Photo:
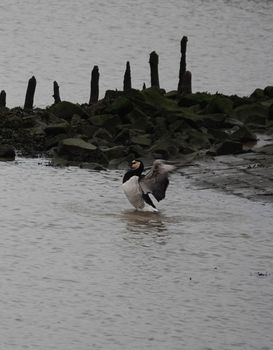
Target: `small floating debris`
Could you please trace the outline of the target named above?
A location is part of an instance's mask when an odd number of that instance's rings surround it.
[[[258,272],[260,271],[256,272],[253,274],[250,275],[254,275],[258,277],[267,277],[271,276],[271,273],[267,272]]]

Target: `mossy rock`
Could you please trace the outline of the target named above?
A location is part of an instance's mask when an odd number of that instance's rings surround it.
[[[265,125],[269,115],[268,110],[268,108],[259,103],[253,103],[255,104],[243,105],[233,110],[233,114],[232,116],[247,124],[252,124]]]
[[[192,148],[196,150],[198,150],[211,147],[210,146],[209,135],[205,133],[198,130],[193,129],[189,129],[188,131],[187,129],[187,140],[190,145],[192,145]]]
[[[230,133],[230,138],[233,140],[241,142],[256,141],[257,139],[256,135],[249,130],[246,126],[238,127],[238,126],[234,128],[233,132]]]
[[[261,105],[267,108],[271,108],[270,107],[273,103],[273,98],[268,98],[270,99],[267,99],[263,101],[260,102]]]
[[[94,145],[90,143],[86,142],[80,138],[68,138],[59,142],[57,153],[60,156],[65,159],[79,162],[80,161],[87,161],[96,162],[102,164],[107,164],[107,160],[103,153]]]
[[[173,123],[169,125],[169,129],[171,132],[184,131],[190,128],[189,123],[188,125],[187,121],[183,120],[178,120]],[[163,130],[164,132],[164,129]],[[166,133],[166,130],[165,131]]]
[[[222,127],[226,119],[226,115],[222,113],[207,114],[203,113],[200,112],[199,114],[183,110],[183,113],[177,114],[175,115],[178,117],[177,120],[184,120],[189,126],[193,128],[198,129],[202,127],[213,128],[217,128]]]
[[[265,94],[263,89],[258,88],[256,89],[255,89],[253,93],[250,96],[250,98],[257,100],[263,99],[265,98]]]
[[[94,132],[93,137],[98,138],[111,142],[113,140],[113,136],[111,132],[108,130],[104,128],[100,128],[98,129]]]
[[[242,152],[243,150],[242,144],[239,142],[234,141],[230,140],[227,140],[222,143],[218,144],[215,148],[215,150],[214,150],[216,155],[222,155],[237,154]]]
[[[105,100],[108,102],[112,102],[119,97],[124,95],[124,92],[123,91],[111,90],[106,90],[105,94],[104,99]]]
[[[10,128],[14,130],[18,130],[19,129],[23,126],[23,122],[21,117],[16,115],[5,115],[1,121],[1,126],[6,128]]]
[[[231,95],[230,97],[229,95],[229,99],[233,102],[233,108],[236,108],[242,105],[248,104],[252,103],[251,99],[247,97],[241,97],[237,95]]]
[[[133,144],[137,144],[143,146],[151,146],[152,142],[151,135],[149,134],[140,134],[131,137],[131,141]]]
[[[162,117],[157,117],[153,120],[154,126],[155,135],[158,137],[164,135],[168,129],[167,122],[166,118]]]
[[[15,160],[15,152],[14,147],[6,144],[1,144],[0,147],[0,161],[11,161]]]
[[[209,114],[219,113],[230,114],[233,108],[233,101],[228,98],[222,95],[217,95],[213,97],[206,108],[206,112]]]
[[[176,100],[177,100],[177,99],[179,96],[179,94],[177,90],[171,90],[173,91],[168,91],[168,92],[164,94],[164,97],[169,99]]]
[[[102,127],[108,130],[113,132],[121,122],[120,118],[118,115],[108,114],[104,114],[102,115],[96,115],[89,118],[89,122],[93,125],[100,128]]]
[[[265,95],[271,98],[273,98],[273,86],[267,86],[266,88],[265,86],[264,93]]]
[[[148,151],[154,158],[170,159],[178,155],[179,149],[175,142],[174,141],[173,136],[170,134],[164,136],[159,139],[152,145]]]
[[[47,136],[52,136],[60,134],[66,134],[68,131],[70,126],[69,123],[64,121],[64,122],[56,124],[50,124],[45,127],[44,130]]]
[[[128,128],[122,128],[124,129],[120,130],[114,138],[114,142],[119,144],[123,144],[126,145],[131,144],[130,139],[130,129]]]
[[[137,144],[132,144],[134,145],[129,146],[129,153],[133,153],[135,156],[135,158],[140,157],[144,157],[142,156],[146,153],[146,149],[144,149],[141,145]]]
[[[49,108],[49,112],[54,114],[56,116],[64,119],[68,121],[70,121],[75,113],[77,115],[85,119],[88,118],[88,114],[78,105],[67,101],[62,101],[58,103],[53,105]]]
[[[185,95],[180,98],[178,102],[178,105],[182,107],[200,106],[201,109],[205,108],[213,98],[213,95],[203,92],[204,93],[199,92],[197,93]]]
[[[120,145],[111,147],[106,148],[106,147],[101,148],[101,150],[105,157],[110,161],[113,159],[122,158],[126,156],[129,152],[128,151],[128,147]]]
[[[117,114],[122,117],[123,116],[130,112],[133,108],[134,107],[132,103],[126,96],[122,95],[120,96],[119,96],[107,107],[105,111],[110,114]]]
[[[239,126],[240,127],[244,125],[245,124],[241,121],[237,119],[230,117],[226,117],[228,118],[225,118],[224,124],[223,126],[227,128],[231,128],[235,126]]]
[[[136,106],[131,112],[126,115],[126,120],[131,124],[133,128],[140,129],[146,131],[150,131],[153,126],[153,124],[151,122],[149,117],[143,112],[138,108]]]
[[[208,129],[207,134],[208,132],[208,137],[210,142],[213,144],[225,141],[225,140],[229,139],[229,135],[224,131],[226,130],[220,129]]]
[[[169,99],[165,97],[161,90],[155,87],[151,87],[142,91],[142,95],[144,96],[145,100],[146,103],[152,106],[153,106],[153,108],[157,110],[170,111],[178,111],[180,110],[178,106],[176,101]]]
[[[273,119],[273,103],[272,103],[269,108],[268,115],[270,121],[272,121]]]

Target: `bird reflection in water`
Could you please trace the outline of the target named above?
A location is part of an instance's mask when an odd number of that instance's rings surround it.
[[[167,239],[169,236],[168,230],[164,222],[164,217],[163,213],[143,212],[135,210],[126,210],[119,215],[122,221],[126,222],[126,227],[128,232],[133,234],[138,237],[149,236],[149,238],[154,238],[157,242],[161,244],[165,244]]]

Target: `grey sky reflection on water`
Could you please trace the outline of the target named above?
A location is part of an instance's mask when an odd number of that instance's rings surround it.
[[[133,210],[124,210],[120,215],[121,220],[127,223],[127,227],[130,232],[137,233],[149,234],[154,233],[152,234],[158,233],[158,234],[168,231],[164,222],[164,215],[159,212],[157,213],[148,212],[144,212]]]

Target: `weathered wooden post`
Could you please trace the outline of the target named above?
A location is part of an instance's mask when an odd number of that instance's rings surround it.
[[[149,63],[150,65],[151,80],[151,84],[152,88],[154,86],[159,88],[160,87],[159,82],[158,68],[159,58],[156,52],[154,50],[150,55]]]
[[[180,63],[179,76],[178,89],[178,93],[182,93],[182,83],[183,77],[186,71],[186,51],[188,38],[185,36],[183,36],[181,40],[181,56]]]
[[[186,71],[183,76],[182,79],[181,88],[181,92],[179,92],[183,95],[187,94],[191,94],[192,92],[192,76],[190,71]]]
[[[59,86],[57,82],[55,80],[53,83],[53,94],[54,102],[55,104],[61,102],[59,91]]]
[[[128,61],[127,60],[125,73],[124,75],[123,86],[123,90],[126,91],[131,90],[132,86],[131,85],[131,75],[130,62]]]
[[[28,82],[28,86],[27,88],[25,100],[24,109],[33,109],[34,96],[36,87],[36,79],[33,75],[32,78],[30,78]]]
[[[98,102],[99,94],[99,69],[97,65],[96,64],[93,68],[91,75],[91,90],[89,104],[90,105],[94,103]]]
[[[3,89],[0,94],[0,107],[6,107],[6,93]]]

